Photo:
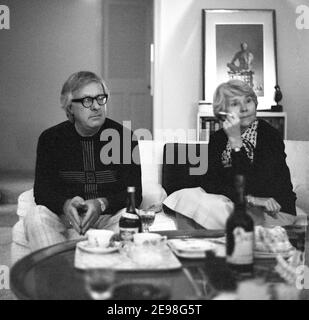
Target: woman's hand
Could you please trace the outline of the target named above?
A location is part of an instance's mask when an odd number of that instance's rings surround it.
[[[248,202],[255,206],[263,207],[265,212],[269,215],[274,218],[277,218],[277,214],[280,212],[281,208],[280,204],[273,198],[254,197],[250,196],[249,197]]]
[[[242,143],[240,125],[240,120],[238,116],[235,112],[231,112],[233,113],[228,114],[225,121],[223,123],[223,128],[228,137],[232,150],[234,148],[240,148],[242,147]]]

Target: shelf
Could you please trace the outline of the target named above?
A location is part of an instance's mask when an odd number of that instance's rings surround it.
[[[200,110],[197,116],[197,141],[204,141],[208,142],[210,135],[221,128],[222,128],[222,122],[215,118],[213,114],[212,107],[207,105],[205,108],[199,108]],[[287,120],[287,116],[286,112],[273,112],[257,111],[257,117],[266,121],[272,126],[278,130],[281,135],[283,139],[286,139],[287,128],[286,127]]]

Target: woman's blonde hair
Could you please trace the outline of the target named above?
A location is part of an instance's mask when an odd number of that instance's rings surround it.
[[[217,117],[220,111],[226,111],[227,106],[230,98],[236,96],[247,96],[252,98],[257,108],[258,102],[257,97],[253,89],[246,83],[240,80],[230,80],[230,81],[220,84],[215,91],[213,98],[213,111],[215,116]]]
[[[65,110],[67,117],[69,121],[74,122],[74,118],[70,110],[71,105],[72,101],[73,93],[74,92],[93,82],[98,83],[102,85],[103,91],[106,94],[110,94],[104,80],[94,73],[89,71],[80,71],[73,74],[67,79],[62,88],[60,98],[61,107]]]

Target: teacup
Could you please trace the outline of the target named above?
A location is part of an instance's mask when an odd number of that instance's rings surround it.
[[[88,238],[88,242],[90,246],[103,247],[108,247],[110,243],[111,238],[114,234],[114,232],[110,230],[93,229],[89,229],[86,233],[86,235]]]
[[[134,233],[133,240],[135,245],[143,245],[148,244],[157,245],[164,241],[165,238],[166,240],[166,237],[164,237],[157,233],[136,233],[135,235]]]

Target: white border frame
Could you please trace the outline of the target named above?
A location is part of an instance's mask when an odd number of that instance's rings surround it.
[[[219,84],[216,80],[216,35],[215,28],[216,24],[264,24],[263,41],[264,53],[263,51],[264,68],[263,72],[264,78],[264,97],[258,97],[258,109],[271,109],[271,105],[275,105],[274,98],[274,87],[277,83],[276,39],[275,18],[275,10],[254,10],[240,9],[236,10],[214,9],[203,9],[203,83],[203,100],[212,103],[213,95],[216,88]]]

